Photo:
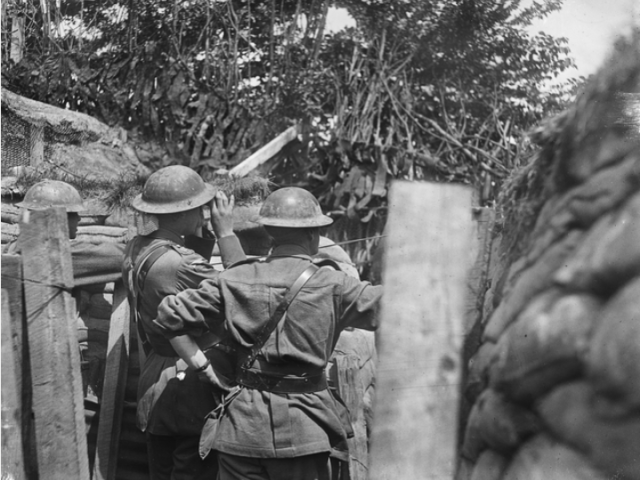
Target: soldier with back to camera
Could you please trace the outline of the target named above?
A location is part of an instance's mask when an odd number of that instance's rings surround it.
[[[337,402],[328,389],[324,371],[341,331],[349,326],[375,330],[382,287],[360,281],[332,267],[314,264],[311,257],[317,253],[321,227],[328,225],[333,221],[323,214],[314,196],[301,188],[283,188],[271,194],[262,205],[258,222],[264,226],[274,241],[274,248],[266,259],[253,259],[234,265],[218,277],[204,281],[199,286],[168,297],[161,302],[155,322],[180,356],[192,368],[202,368],[203,353],[191,335],[205,328],[225,328],[235,343],[238,354],[235,382],[240,386],[226,397],[225,410],[211,417],[213,429],[205,428],[201,448],[217,450],[220,466],[219,479],[317,480],[330,478],[329,455],[333,447],[345,441],[346,431]]]

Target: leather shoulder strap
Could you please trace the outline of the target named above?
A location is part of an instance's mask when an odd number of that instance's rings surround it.
[[[134,278],[135,284],[131,286],[137,290],[138,294],[143,290],[146,278],[150,269],[157,260],[161,257],[173,246],[173,242],[163,241],[149,247],[143,254],[142,254],[137,258],[134,264]]]
[[[284,318],[290,305],[301,289],[307,282],[320,268],[314,264],[310,264],[300,275],[286,292],[283,299],[258,335],[254,344],[246,359],[241,363],[243,368],[250,368],[264,344],[271,334],[275,329],[280,321]]]
[[[149,342],[140,318],[138,298],[144,287],[144,282],[149,271],[153,264],[172,246],[172,242],[166,241],[162,241],[150,247],[135,259],[128,272],[128,281],[130,292],[129,296],[131,315],[136,324],[139,337],[146,355],[149,355],[152,347]]]

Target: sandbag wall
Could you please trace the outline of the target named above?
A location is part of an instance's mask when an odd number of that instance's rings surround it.
[[[640,44],[623,47],[590,84],[573,108],[543,126],[534,137],[541,151],[505,190],[500,207],[505,212],[504,221],[496,227],[489,268],[490,288],[483,294],[480,318],[474,329],[476,334],[464,394],[471,407],[463,427],[457,480],[600,479],[640,480],[640,116]]]

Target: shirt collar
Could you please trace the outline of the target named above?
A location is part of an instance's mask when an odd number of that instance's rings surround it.
[[[311,260],[312,259],[308,252],[302,247],[298,245],[288,244],[290,245],[280,245],[275,247],[271,253],[270,257],[299,257]]]
[[[159,228],[159,229],[155,231],[148,235],[151,238],[164,239],[169,240],[179,245],[184,246],[184,238],[180,236],[176,233],[169,230],[163,228]]]

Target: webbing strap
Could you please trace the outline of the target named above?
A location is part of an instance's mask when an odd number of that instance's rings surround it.
[[[148,356],[152,348],[141,321],[138,302],[138,298],[144,287],[145,280],[150,269],[157,260],[169,250],[162,247],[168,247],[173,244],[167,241],[163,241],[152,246],[139,256],[129,272],[129,285],[132,292],[131,299],[131,309],[133,313],[139,337],[145,352]]]
[[[291,286],[285,294],[283,299],[258,335],[247,357],[242,363],[242,368],[248,369],[252,365],[264,344],[281,320],[286,316],[286,312],[288,308],[301,289],[319,268],[314,264],[310,264],[301,274]]]

